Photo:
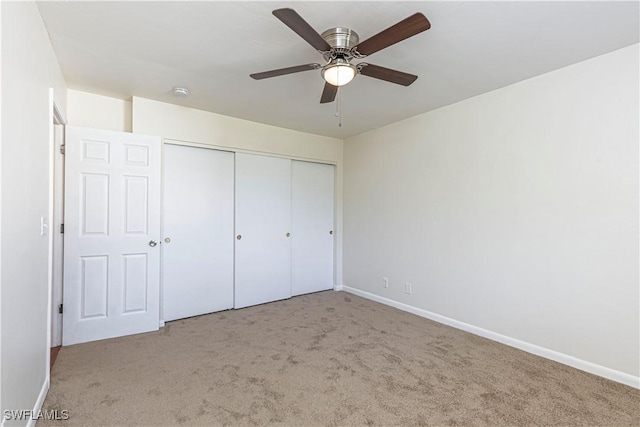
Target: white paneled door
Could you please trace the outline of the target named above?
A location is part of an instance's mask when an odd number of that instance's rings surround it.
[[[235,309],[291,297],[291,160],[264,156],[236,153],[235,263]]]
[[[67,345],[157,330],[159,325],[160,226],[161,164],[161,142],[159,137],[154,137],[68,126],[66,132],[65,178],[64,290],[63,345]]]
[[[168,321],[233,308],[234,288],[234,153],[208,149],[164,144],[163,233],[162,289],[163,297],[163,320]]]
[[[299,295],[333,288],[333,278],[334,228],[333,224],[334,214],[334,165],[314,163],[299,161],[292,161],[292,170],[292,295]]]

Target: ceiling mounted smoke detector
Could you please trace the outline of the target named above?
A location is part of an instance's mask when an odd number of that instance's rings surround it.
[[[182,87],[174,87],[173,90],[173,95],[179,97],[188,97],[190,93],[189,89]]]

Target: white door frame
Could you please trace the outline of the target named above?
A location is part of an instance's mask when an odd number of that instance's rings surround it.
[[[64,157],[63,153],[64,147],[64,126],[57,121],[54,121],[54,151],[53,184],[54,186],[53,193],[54,204],[50,230],[53,238],[52,296],[51,307],[52,312],[51,315],[52,325],[51,330],[52,336],[51,347],[61,346],[62,342],[62,315],[59,311],[59,307],[62,303],[63,291],[63,271],[64,241],[62,233],[62,228],[64,221]]]
[[[58,265],[62,263],[62,253],[58,250],[54,250],[55,247],[63,247],[57,243],[61,240],[61,236],[56,231],[56,218],[54,208],[56,200],[63,197],[63,194],[56,194],[55,187],[55,181],[58,176],[62,177],[60,168],[56,168],[57,156],[61,156],[59,146],[60,142],[56,138],[55,125],[66,125],[66,119],[54,99],[54,88],[49,88],[49,160],[48,225],[48,273],[47,336],[46,350],[47,348],[45,372],[47,376],[46,381],[49,382],[50,372],[50,349],[54,340],[54,336],[61,337],[62,323],[58,322],[59,318],[53,319],[57,312],[52,309],[53,300],[53,296],[57,291],[62,292],[62,284],[61,280],[55,280],[54,275],[54,265]],[[56,331],[52,330],[55,324]]]

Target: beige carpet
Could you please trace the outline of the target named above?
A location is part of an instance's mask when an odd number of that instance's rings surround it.
[[[55,422],[59,425],[277,425],[301,426],[330,425],[532,425],[541,426],[562,425],[637,426],[640,422],[640,391],[401,311],[342,292],[327,291],[268,304],[172,322],[157,332],[62,348],[52,374],[52,385],[44,405],[45,409],[70,410],[70,420]],[[39,421],[38,426],[56,424]]]

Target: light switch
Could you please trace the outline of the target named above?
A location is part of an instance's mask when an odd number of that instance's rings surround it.
[[[47,218],[43,217],[41,217],[40,232],[40,236],[44,236],[47,234],[48,230],[48,225]]]

